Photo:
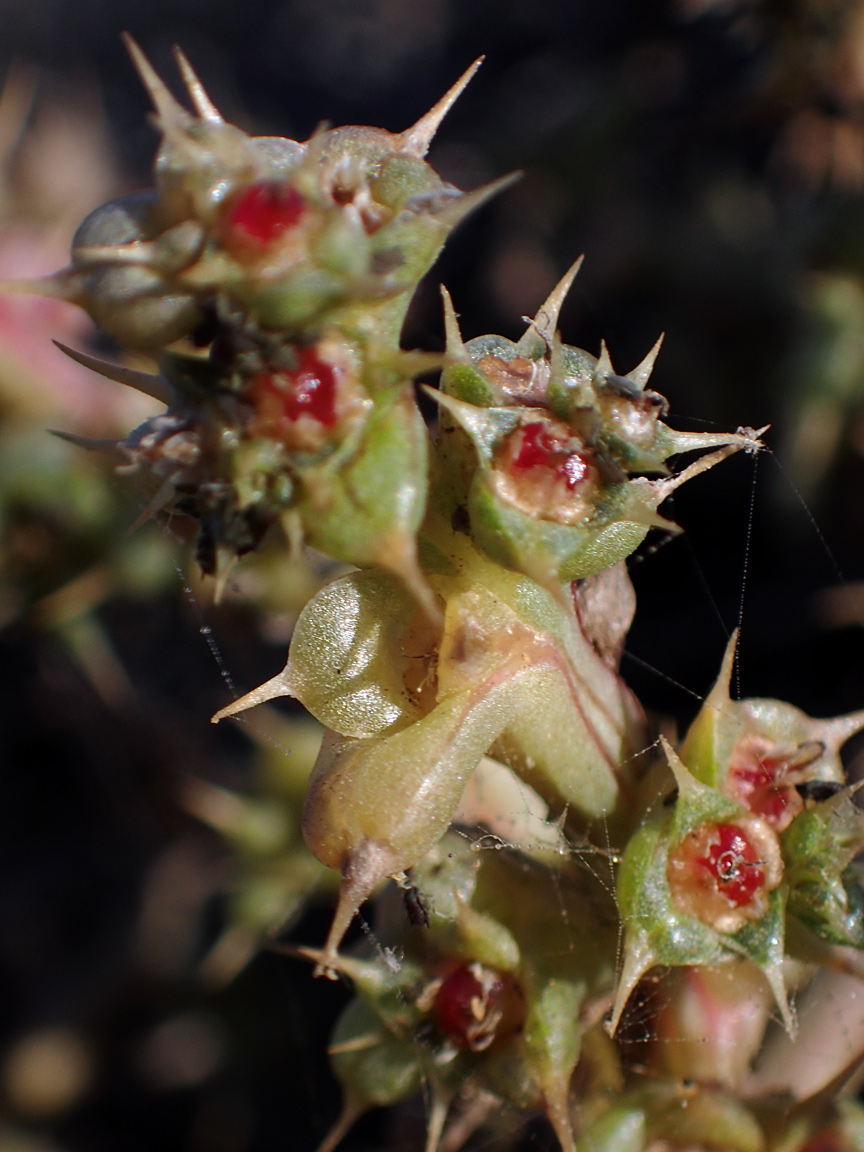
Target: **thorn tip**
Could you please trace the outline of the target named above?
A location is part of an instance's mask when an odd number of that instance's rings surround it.
[[[121,36],[141,81],[150,97],[157,115],[161,129],[165,131],[185,127],[191,119],[190,115],[179,103],[156,72],[136,41],[129,33],[124,31]]]
[[[213,123],[224,123],[223,118],[208,96],[204,87],[181,48],[175,44],[172,49],[181,76],[200,119],[209,121]]]
[[[421,159],[425,156],[437,131],[448,112],[477,71],[485,57],[481,56],[473,63],[435,105],[410,128],[400,134],[399,138],[402,150]]]

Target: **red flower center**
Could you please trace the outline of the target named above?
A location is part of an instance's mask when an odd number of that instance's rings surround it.
[[[584,458],[577,452],[572,451],[567,443],[556,436],[541,421],[525,425],[521,430],[521,442],[512,461],[512,469],[527,470],[540,467],[552,470],[556,476],[564,480],[568,489],[573,491],[584,478],[588,470],[588,466]]]
[[[259,181],[240,191],[230,203],[224,226],[226,240],[229,244],[263,251],[280,238],[284,232],[298,223],[306,207],[303,197],[290,185],[274,181]]]
[[[257,415],[255,432],[283,440],[292,448],[301,449],[312,445],[305,445],[305,438],[297,439],[296,423],[304,417],[311,419],[322,430],[330,430],[337,424],[339,417],[337,410],[337,391],[340,373],[335,366],[319,358],[313,347],[296,349],[297,364],[294,369],[265,372],[255,377],[251,384],[250,391]]]
[[[736,908],[750,903],[755,893],[765,884],[765,875],[760,863],[759,853],[739,827],[732,824],[717,824],[715,832],[716,842],[710,845],[707,856],[696,858],[696,864],[708,871],[716,882],[719,890]]]
[[[802,771],[819,756],[823,746],[815,742],[803,745],[796,749],[785,749],[762,737],[750,734],[739,739],[733,748],[725,791],[755,814],[763,818],[778,832],[783,831],[803,809],[803,801],[793,784],[802,778]]]
[[[799,1152],[852,1152],[853,1146],[850,1140],[837,1128],[830,1128],[813,1136],[799,1149]]]
[[[434,1009],[439,1028],[460,1048],[475,1051],[484,1051],[496,1041],[508,1038],[522,1025],[524,1018],[524,1004],[518,989],[512,979],[477,962],[457,967],[443,980],[435,998]]]

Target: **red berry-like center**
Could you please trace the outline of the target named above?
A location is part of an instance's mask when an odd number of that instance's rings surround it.
[[[829,1129],[810,1138],[804,1146],[800,1148],[798,1152],[852,1152],[853,1146],[849,1140],[838,1129]]]
[[[695,863],[708,872],[715,882],[720,893],[735,907],[741,907],[749,903],[757,892],[765,883],[765,872],[760,866],[759,853],[739,827],[732,824],[717,824],[715,831],[716,842],[710,845],[707,856],[697,858]]]
[[[832,1127],[814,1135],[800,1148],[798,1152],[853,1152],[853,1144],[839,1128]]]
[[[295,369],[262,374],[256,378],[253,388],[257,398],[265,401],[267,418],[282,417],[294,422],[306,414],[326,428],[332,428],[337,423],[336,402],[337,374],[334,366],[320,359],[312,348],[299,348],[296,353],[298,363]]]
[[[566,442],[557,437],[540,421],[526,424],[521,430],[521,441],[510,466],[516,470],[527,470],[537,468],[551,469],[556,476],[564,480],[568,489],[573,491],[584,478],[588,470],[588,465],[582,455],[572,450]]]
[[[797,795],[791,787],[778,787],[778,776],[782,776],[785,762],[765,758],[753,766],[733,766],[730,771],[729,790],[746,805],[750,811],[764,818],[773,826],[782,825],[785,820],[790,802],[796,799]]]
[[[726,784],[727,793],[770,824],[776,831],[783,831],[803,809],[803,802],[793,783],[802,778],[801,771],[818,756],[822,746],[814,743],[808,760],[808,744],[791,751],[764,738],[749,733],[736,742],[731,756]]]
[[[444,979],[437,993],[434,1007],[439,1027],[459,1048],[480,1051],[490,1046],[496,1035],[496,1029],[502,1017],[501,1003],[505,992],[505,985],[499,974],[478,964],[459,966]]]
[[[244,247],[260,250],[265,250],[280,238],[284,232],[298,224],[306,206],[303,197],[290,185],[274,181],[259,181],[240,191],[231,203],[225,222],[226,235],[229,241]]]

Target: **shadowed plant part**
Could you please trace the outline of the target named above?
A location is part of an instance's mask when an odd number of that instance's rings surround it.
[[[327,875],[339,894],[322,948],[273,945],[354,988],[330,1041],[331,1066],[344,1091],[343,1111],[319,1149],[330,1152],[362,1113],[426,1093],[429,1152],[456,1152],[476,1130],[543,1113],[564,1152],[862,1152],[861,1110],[789,1075],[760,1088],[758,1068],[772,1011],[793,1037],[796,1004],[821,968],[856,980],[864,938],[860,865],[864,822],[840,758],[841,745],[864,727],[864,712],[818,721],[780,700],[730,698],[734,635],[716,683],[681,741],[644,710],[618,669],[636,606],[626,564],[652,530],[680,531],[660,510],[671,493],[738,452],[759,453],[765,430],[676,431],[664,396],[648,387],[661,342],[623,376],[601,342],[598,356],[562,342],[559,313],[581,262],[572,265],[516,341],[493,334],[464,341],[450,296],[443,292],[446,350],[438,355],[400,347],[401,328],[415,290],[457,222],[511,182],[509,176],[466,194],[441,178],[425,158],[432,139],[477,63],[412,127],[398,134],[367,127],[320,128],[306,141],[250,136],[224,120],[179,49],[176,58],[194,112],[177,101],[129,37],[131,58],[151,97],[161,138],[151,189],[108,202],[77,228],[68,267],[42,281],[2,286],[79,303],[122,349],[152,358],[152,373],[60,346],[75,361],[165,406],[120,440],[67,438],[87,448],[109,448],[120,470],[145,478],[152,494],[144,515],[183,515],[197,522],[196,561],[220,592],[235,561],[262,550],[275,527],[295,553],[308,544],[333,565],[295,617],[285,669],[215,714],[216,722],[287,695],[317,722],[258,712],[262,740],[292,747],[266,759],[250,796],[199,779],[185,782],[182,806],[225,838],[237,865],[226,930],[203,966],[211,985],[229,980]],[[440,370],[433,421],[422,416],[413,380]],[[364,947],[342,947],[355,913],[375,899]],[[857,1038],[838,1083],[864,1055]]]

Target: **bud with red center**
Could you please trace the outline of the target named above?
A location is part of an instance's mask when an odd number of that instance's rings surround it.
[[[786,908],[785,864],[777,834],[767,821],[746,812],[720,790],[702,783],[689,771],[663,735],[659,741],[677,785],[676,803],[637,829],[628,842],[618,870],[617,893],[624,929],[624,961],[615,995],[611,1024],[615,1029],[629,997],[646,973],[659,966],[669,968],[715,966],[743,956],[752,962],[764,976],[788,1032],[795,1027],[784,976]]]
[[[498,494],[511,505],[536,517],[566,524],[580,523],[592,510],[595,495],[599,486],[599,473],[590,450],[568,426],[560,422],[546,419],[531,421],[522,425],[504,441],[498,453],[494,469],[495,486]]]
[[[279,441],[290,451],[319,452],[333,439],[334,430],[348,417],[368,404],[368,400],[352,377],[348,361],[337,347],[328,344],[326,349],[320,345],[295,348],[295,367],[264,371],[254,377],[249,386],[249,396],[255,409],[255,416],[249,430],[251,434]]]
[[[227,248],[237,254],[261,254],[280,241],[285,232],[299,224],[307,206],[301,194],[291,185],[281,181],[261,180],[242,189],[230,200],[222,226],[222,238]]]
[[[704,823],[691,832],[669,854],[667,874],[673,902],[680,910],[701,920],[719,932],[734,933],[749,921],[761,919],[768,907],[767,896],[782,880],[783,866],[776,836],[766,821],[756,817],[746,817],[736,822]]]
[[[803,779],[802,769],[819,757],[824,749],[823,745],[813,742],[798,749],[791,750],[760,736],[748,734],[737,741],[733,748],[726,781],[726,792],[755,814],[763,818],[778,832],[783,831],[803,809],[803,800],[794,785]]]
[[[512,979],[505,974],[475,962],[461,965],[446,976],[439,987],[434,1004],[435,1017],[440,1028],[460,1049],[478,1052],[509,1038],[522,1027],[524,1019],[524,1004],[520,991]]]
[[[570,450],[567,442],[554,435],[546,425],[538,421],[525,425],[521,430],[521,441],[511,462],[511,467],[515,470],[528,470],[536,468],[552,469],[558,478],[563,479],[568,489],[572,491],[585,476],[588,466],[583,455]]]
[[[836,1128],[831,1128],[813,1135],[797,1152],[853,1152],[853,1146],[845,1135]]]

